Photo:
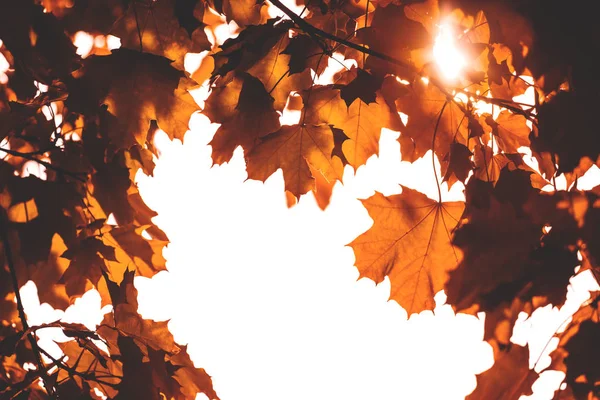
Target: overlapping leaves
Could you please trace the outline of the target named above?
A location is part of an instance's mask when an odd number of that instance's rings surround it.
[[[438,1],[307,2],[303,19],[268,19],[266,2],[197,0],[15,1],[0,5],[0,50],[9,63],[8,84],[0,87],[0,139],[6,156],[0,162],[0,202],[4,216],[0,280],[2,320],[10,321],[0,331],[0,395],[9,394],[37,376],[21,368],[35,353],[17,317],[10,271],[15,270],[20,285],[30,279],[37,284],[41,299],[60,309],[93,286],[113,308],[95,333],[80,326],[57,325],[74,340],[62,345],[68,360],[53,360],[65,382],[55,387],[61,396],[75,398],[97,388],[113,398],[193,398],[198,391],[216,399],[207,373],[194,367],[182,346],[176,346],[165,324],[145,320],[138,314],[132,271],[147,277],[166,268],[161,252],[168,238],[152,222],[153,212],[144,204],[132,179],[139,168],[151,175],[154,167],[151,139],[156,127],[181,140],[197,107],[188,91],[194,84],[183,71],[185,53],[209,50],[215,67],[210,77],[211,91],[202,112],[220,126],[211,143],[214,163],[229,162],[236,147],[243,147],[249,178],[264,180],[281,168],[287,192],[296,197],[315,190],[319,206],[326,208],[334,183],[342,178],[345,164],[357,169],[378,153],[382,127],[400,131],[401,160],[413,162],[431,150],[441,163],[441,179],[450,185],[466,183],[466,203],[432,200],[411,188],[389,198],[378,193],[363,202],[375,224],[351,243],[360,274],[379,283],[387,276],[391,282],[391,297],[411,313],[434,308],[433,296],[443,288],[456,310],[487,312],[485,338],[496,344],[496,365],[478,377],[478,387],[470,398],[516,398],[527,391],[536,375],[527,368],[528,350],[508,343],[519,312],[531,313],[539,305],[564,303],[567,284],[575,269],[598,271],[598,190],[541,193],[539,189],[555,181],[556,174],[564,172],[569,186],[600,160],[594,125],[599,90],[590,54],[597,54],[596,25],[587,12],[583,22],[565,2],[534,0],[517,8],[496,2]],[[586,304],[561,338],[553,366],[566,371],[569,396],[582,399],[597,390],[598,370],[584,358],[597,333],[597,300],[595,318]],[[447,4],[462,7],[447,14],[445,22],[458,33],[457,44],[469,64],[455,81],[444,81],[431,55],[441,12]],[[69,36],[80,30],[119,37],[123,48],[108,55],[80,59]],[[223,14],[236,36],[214,49],[206,16]],[[328,65],[338,63],[340,54],[357,64],[336,74],[331,84],[314,84]],[[283,126],[279,116],[292,102],[301,113],[299,121]],[[28,161],[45,167],[45,180],[23,174]],[[541,172],[528,165],[520,152],[530,146]],[[535,105],[512,101],[527,91],[535,91]],[[23,394],[42,396],[36,385],[25,385]],[[98,338],[107,341],[109,354],[98,348]],[[62,116],[61,122],[49,121],[43,112]],[[478,101],[494,105],[491,110],[476,109]],[[270,3],[287,13],[285,5],[276,0]],[[111,213],[119,227],[105,224]]]

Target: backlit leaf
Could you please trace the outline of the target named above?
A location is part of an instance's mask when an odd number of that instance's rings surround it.
[[[435,307],[434,297],[437,292],[443,289],[448,277],[448,273],[456,267],[460,259],[460,253],[451,243],[452,233],[459,221],[464,209],[464,204],[460,202],[449,202],[439,203],[414,190],[404,187],[401,194],[386,197],[379,193],[363,202],[374,222],[372,227],[349,244],[354,249],[357,267],[361,277],[367,277],[380,284],[387,275],[391,283],[391,291],[390,298],[395,300],[410,314],[432,309]]]

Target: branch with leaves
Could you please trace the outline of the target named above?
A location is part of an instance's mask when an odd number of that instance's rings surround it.
[[[590,55],[598,52],[593,13],[581,13],[557,0],[535,0],[516,6],[499,2],[443,1],[305,1],[299,15],[279,0],[252,2],[200,0],[117,0],[109,2],[13,0],[0,4],[0,57],[10,68],[0,73],[0,196],[2,242],[0,280],[0,395],[75,398],[97,389],[108,397],[193,399],[199,391],[216,400],[208,372],[194,366],[184,347],[175,343],[165,323],[146,320],[138,314],[133,275],[149,277],[167,268],[161,253],[169,238],[151,221],[155,213],[144,204],[133,178],[139,169],[152,176],[158,154],[152,140],[159,127],[172,138],[184,139],[191,115],[199,111],[220,126],[210,144],[215,165],[230,161],[237,146],[243,147],[249,179],[264,181],[281,168],[290,204],[303,195],[314,195],[321,209],[328,206],[335,183],[342,180],[345,166],[358,169],[378,152],[382,128],[400,132],[400,159],[413,163],[430,152],[438,191],[437,200],[404,186],[397,196],[377,194],[362,202],[375,224],[351,243],[361,277],[391,282],[391,297],[411,314],[434,308],[434,294],[444,289],[455,311],[487,312],[485,337],[495,348],[496,366],[478,377],[478,386],[469,399],[527,394],[536,375],[527,366],[528,349],[509,344],[516,316],[548,304],[562,306],[574,268],[599,276],[598,188],[579,190],[577,180],[595,165],[600,167],[600,145],[594,128],[600,88]],[[561,336],[552,366],[566,372],[567,391],[576,399],[596,394],[599,377],[583,356],[598,329],[597,301],[583,305]],[[94,330],[58,321],[29,327],[18,286],[31,278],[44,302],[63,310],[92,286],[113,309]],[[458,75],[449,79],[433,53],[445,33],[464,58]],[[65,356],[56,358],[37,345],[36,333],[48,327],[60,328],[71,341],[60,344]],[[444,202],[441,187],[464,184],[465,202]],[[239,26],[239,35],[215,45],[222,18]],[[191,74],[183,70],[186,53],[209,53],[200,68]],[[205,82],[211,91],[201,110],[188,91]],[[88,55],[73,45],[77,33],[83,31],[93,39]],[[45,166],[48,176],[40,178],[23,173],[29,160]],[[280,116],[287,107],[301,111],[298,123],[282,126]],[[276,7],[286,17],[269,19],[265,7]],[[332,64],[339,68],[328,83],[321,79]],[[557,190],[556,178],[563,174],[568,190]],[[122,47],[109,46],[109,34],[118,37]],[[35,362],[36,371],[24,371],[24,362]],[[517,97],[533,92],[532,105]],[[111,214],[119,226],[105,224]],[[497,378],[510,369],[511,379]],[[94,343],[102,340],[109,352]]]

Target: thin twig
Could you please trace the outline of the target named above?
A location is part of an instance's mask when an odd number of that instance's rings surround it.
[[[90,381],[101,383],[114,388],[118,387],[119,383],[114,383],[101,380],[96,377],[95,373],[84,373],[77,370],[57,360],[50,354],[45,350],[41,349],[42,353],[49,358],[54,362],[58,362],[57,366],[58,368],[68,372],[72,376],[76,376],[80,377],[85,380]],[[122,376],[112,375],[107,378],[122,379]],[[82,350],[85,351],[85,349]]]
[[[18,279],[15,266],[11,247],[8,234],[8,218],[4,209],[0,207],[0,220],[1,224],[0,233],[4,248],[4,253],[9,270],[15,295],[19,317],[24,331],[28,331],[29,327],[25,313],[22,300],[19,289]],[[51,398],[56,398],[56,392],[52,382],[40,354],[41,349],[38,345],[36,337],[34,333],[28,333],[27,336],[33,351],[40,376],[44,383],[44,387]]]
[[[82,177],[88,174],[82,173],[72,172],[61,168],[54,165],[49,162],[38,159],[32,155],[36,153],[24,153],[8,149],[2,148],[1,147],[0,152],[4,152],[14,157],[20,157],[32,161],[36,162],[45,167],[59,173],[64,175],[69,176],[83,183],[88,181]]]

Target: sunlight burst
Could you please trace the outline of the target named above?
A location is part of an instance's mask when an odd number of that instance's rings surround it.
[[[439,28],[439,33],[435,40],[433,51],[434,58],[443,76],[449,80],[454,80],[458,78],[461,72],[466,65],[466,61],[465,58],[456,45],[456,35],[450,26],[446,25],[441,25]]]

